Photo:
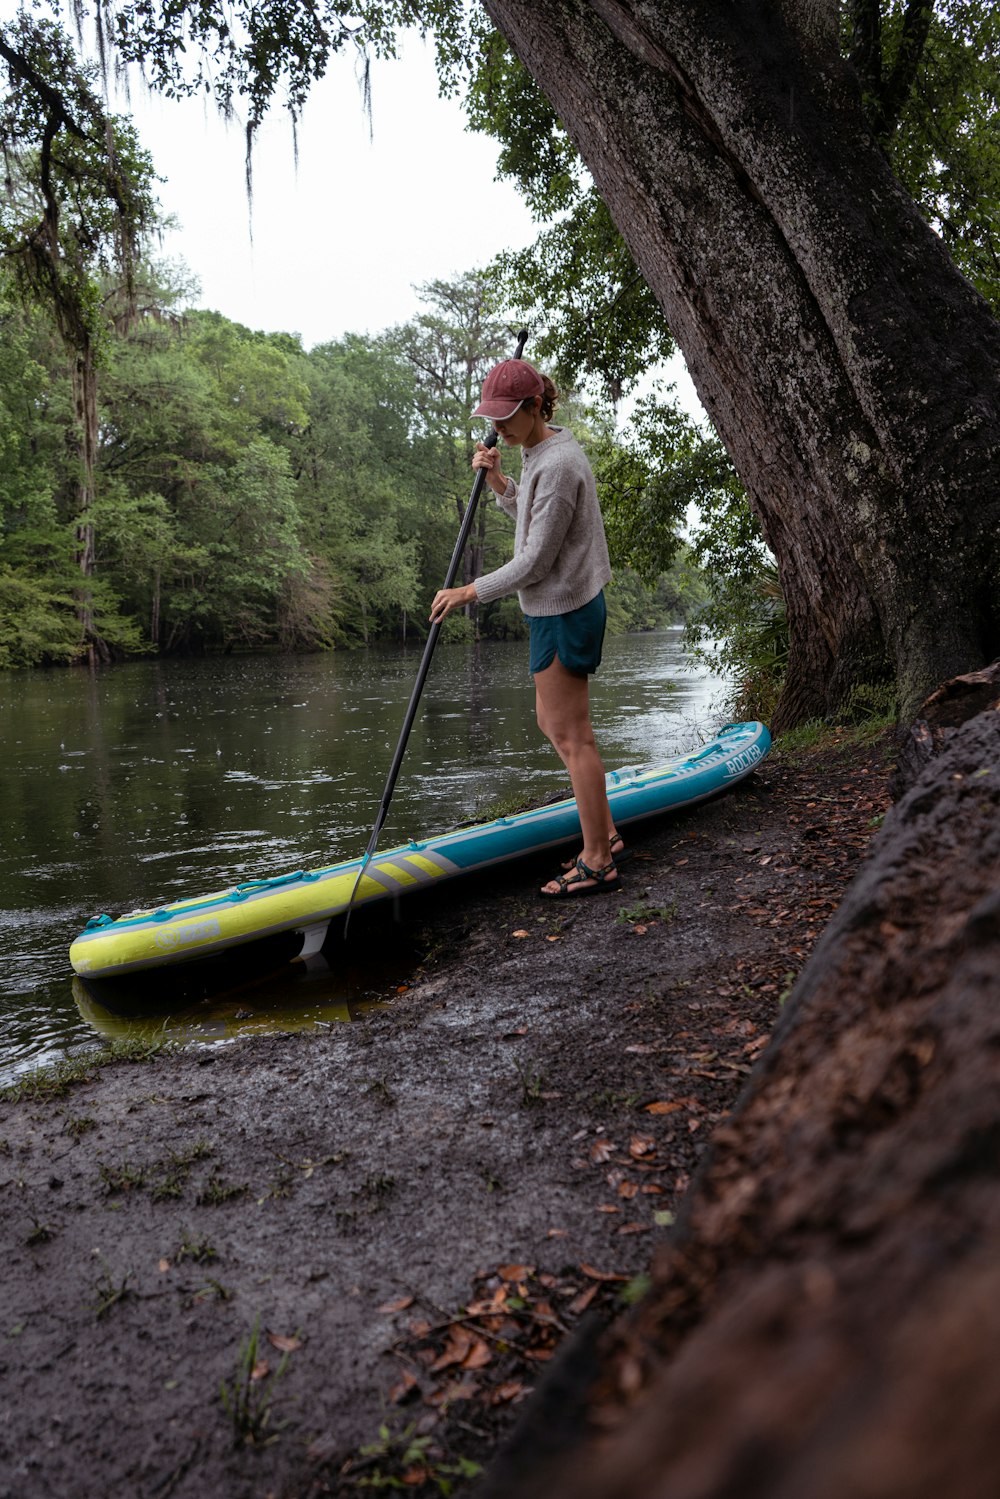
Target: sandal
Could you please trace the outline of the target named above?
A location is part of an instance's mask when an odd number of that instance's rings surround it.
[[[554,891],[542,889],[539,893],[542,898],[557,899],[578,898],[616,891],[621,888],[617,867],[614,860],[597,870],[592,869],[579,858],[570,873],[557,877],[556,882],[558,889]],[[595,883],[583,885],[586,879]]]
[[[623,837],[619,832],[615,831],[610,838],[610,850],[613,862],[618,865],[630,858],[632,851],[625,848]],[[560,867],[565,871],[570,872],[576,868],[576,859],[571,859],[564,862]]]

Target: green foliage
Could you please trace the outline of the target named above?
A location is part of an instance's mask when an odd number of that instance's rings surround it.
[[[145,313],[113,325],[105,341],[97,403],[97,441],[87,522],[93,533],[93,570],[86,584],[93,631],[115,655],[261,648],[312,649],[425,632],[429,600],[443,579],[471,486],[470,451],[481,430],[470,416],[485,369],[511,345],[510,331],[495,319],[480,276],[425,287],[426,312],[374,340],[352,336],[305,353],[295,338],[256,333],[213,313],[178,310],[182,291],[147,264],[139,268]],[[76,554],[79,492],[72,455],[73,399],[63,348],[34,313],[0,297],[0,412],[7,417],[0,436],[0,665],[10,667],[75,660],[87,647],[78,617],[82,578]],[[593,458],[616,558],[617,579],[609,595],[610,628],[617,631],[649,629],[687,617],[701,598],[696,569],[672,532],[688,501],[686,474],[705,466],[706,439],[669,408],[640,408],[632,430],[619,438],[607,408],[564,399],[558,417],[574,427]],[[443,639],[523,638],[528,630],[514,598],[447,620]],[[468,555],[469,577],[503,564],[512,552],[510,519],[485,500],[481,506]]]
[[[410,0],[382,0],[382,4],[351,0],[316,0],[310,4],[258,3],[254,0],[191,0],[187,3],[154,5],[145,0],[107,0],[96,8],[109,48],[113,43],[119,60],[139,64],[152,87],[170,97],[211,94],[228,119],[240,100],[250,138],[277,99],[297,118],[313,83],[324,76],[331,56],[347,48],[364,63],[368,56],[395,57],[400,32],[407,27],[433,28],[442,68],[453,68],[467,47],[468,28],[463,8],[456,0],[435,0],[429,5]]]
[[[715,482],[699,489],[697,518],[693,526],[690,555],[707,598],[686,616],[686,641],[696,655],[731,681],[729,712],[735,718],[759,718],[767,722],[777,701],[787,665],[789,638],[785,603],[775,565],[737,479],[719,445],[715,444]]]
[[[8,189],[0,200],[0,245],[23,299],[47,307],[68,344],[76,349],[101,340],[104,322],[97,277],[122,270],[128,278],[139,238],[155,219],[152,163],[140,146],[130,121],[108,117],[98,91],[95,69],[78,61],[72,42],[59,25],[22,11],[0,30],[0,54],[6,66],[0,76],[0,137],[3,141]]]
[[[96,1300],[91,1304],[96,1320],[101,1320],[109,1314],[114,1307],[138,1294],[132,1286],[133,1272],[128,1271],[117,1278],[107,1263],[101,1256],[100,1262],[102,1270],[94,1285]]]
[[[58,592],[41,580],[16,574],[8,567],[0,565],[0,669],[32,666],[43,663],[68,663],[78,658],[83,649],[76,613],[75,599],[68,593]]]
[[[527,639],[529,635],[529,628],[527,620],[516,597],[507,597],[485,606],[481,606],[482,627],[485,634],[492,639],[517,641]],[[454,617],[450,616],[445,623],[445,629]]]
[[[730,712],[733,719],[758,718],[766,722],[773,712],[787,669],[789,635],[785,604],[774,563],[761,562],[755,570],[715,577],[710,604],[688,626],[687,637],[696,654],[732,680]]]
[[[686,547],[672,563],[669,569],[658,577],[651,586],[647,585],[630,569],[618,569],[606,592],[609,634],[637,633],[658,629],[685,621],[704,606],[707,597],[703,578],[691,565]]]
[[[878,733],[898,720],[899,706],[894,684],[887,682],[857,683],[851,689],[846,700],[838,714],[838,720],[843,723]]]
[[[665,907],[657,907],[645,904],[640,904],[633,907],[620,910],[616,916],[616,923],[634,925],[667,924],[675,918],[677,913],[677,903],[672,903]]]
[[[591,376],[608,399],[616,403],[633,388],[641,375],[670,356],[675,346],[664,317],[595,190],[582,191],[566,212],[543,230],[534,244],[523,251],[502,253],[490,268],[496,287],[496,296],[513,309],[519,321],[538,330],[533,353],[558,382],[571,386]]]
[[[453,1493],[456,1482],[467,1482],[483,1474],[481,1465],[460,1455],[450,1461],[430,1436],[417,1434],[417,1426],[414,1421],[401,1430],[396,1430],[384,1423],[379,1427],[377,1440],[359,1447],[357,1455],[344,1466],[344,1480],[352,1488],[377,1492],[411,1489],[417,1476],[423,1492],[436,1492],[445,1499]]]
[[[465,89],[465,105],[471,129],[494,136],[500,144],[498,174],[516,180],[536,218],[545,219],[571,208],[579,197],[581,169],[578,154],[552,107],[522,63],[514,55],[502,35],[492,27],[486,16],[480,15],[473,19],[472,47],[463,61],[461,75],[453,70],[447,81],[457,87],[460,76]]]
[[[732,507],[747,508],[742,490],[720,442],[700,430],[673,404],[664,400],[661,392],[640,400],[621,439],[606,440],[592,453],[613,565],[631,567],[649,584],[670,567],[681,546],[681,532],[693,507],[704,517],[729,512]]]
[[[220,1398],[232,1425],[234,1443],[261,1446],[273,1442],[280,1433],[281,1425],[272,1425],[276,1386],[286,1372],[291,1350],[285,1350],[273,1372],[263,1356],[260,1321],[258,1316],[245,1339],[241,1343],[235,1372],[231,1381],[223,1380],[220,1387]]]
[[[957,264],[1000,312],[1000,11],[986,0],[879,0],[852,0],[845,13],[846,43],[861,79],[866,110],[897,174],[947,246]]]
[[[287,446],[294,473],[305,546],[311,558],[311,586],[326,593],[326,637],[348,643],[390,633],[405,616],[421,612],[419,578],[423,556],[426,517],[411,456],[411,431],[415,401],[412,381],[399,360],[382,346],[352,336],[337,344],[323,345],[298,362],[308,391],[309,421]]]

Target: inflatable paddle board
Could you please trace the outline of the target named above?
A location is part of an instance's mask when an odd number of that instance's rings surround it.
[[[76,974],[97,977],[156,969],[208,957],[282,933],[301,934],[301,947],[288,956],[308,957],[320,950],[332,919],[347,910],[362,862],[360,858],[314,870],[288,873],[248,881],[227,890],[119,916],[95,915],[70,947],[70,961]],[[580,826],[574,799],[567,799],[540,808],[409,843],[374,856],[358,885],[354,906],[381,901],[579,838]],[[748,775],[770,750],[768,729],[760,721],[727,725],[698,752],[650,769],[623,768],[607,775],[609,802],[617,828],[659,813],[690,806],[723,791]]]

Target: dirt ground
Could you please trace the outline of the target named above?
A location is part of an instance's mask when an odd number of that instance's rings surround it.
[[[400,1490],[421,1496],[471,1493],[564,1338],[582,1317],[609,1316],[639,1294],[656,1237],[665,1234],[715,1124],[726,1118],[794,979],[860,863],[885,806],[890,743],[842,736],[811,752],[774,756],[725,798],[630,830],[622,893],[557,905],[533,897],[553,861],[530,861],[402,906],[403,935],[424,954],[406,989],[353,1025],[95,1066],[78,1080],[39,1080],[0,1102],[0,1182],[5,1215],[6,1271],[0,1291],[0,1499],[203,1496],[288,1499]]]

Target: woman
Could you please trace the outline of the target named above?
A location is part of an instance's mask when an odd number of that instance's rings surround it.
[[[588,677],[600,663],[606,616],[603,588],[612,575],[592,470],[569,430],[550,424],[558,394],[552,382],[525,361],[514,359],[500,362],[487,376],[475,415],[489,418],[505,445],[524,449],[520,485],[504,474],[499,450],[477,443],[471,466],[483,470],[500,506],[516,519],[514,560],[468,585],[439,591],[433,600],[430,621],[441,621],[452,611],[477,601],[486,603],[516,591],[529,624],[538,724],[568,769],[583,832],[583,851],[566,873],[545,884],[540,893],[549,899],[588,896],[620,888],[615,856],[624,846],[613,824],[607,798],[605,776],[590,722]]]

